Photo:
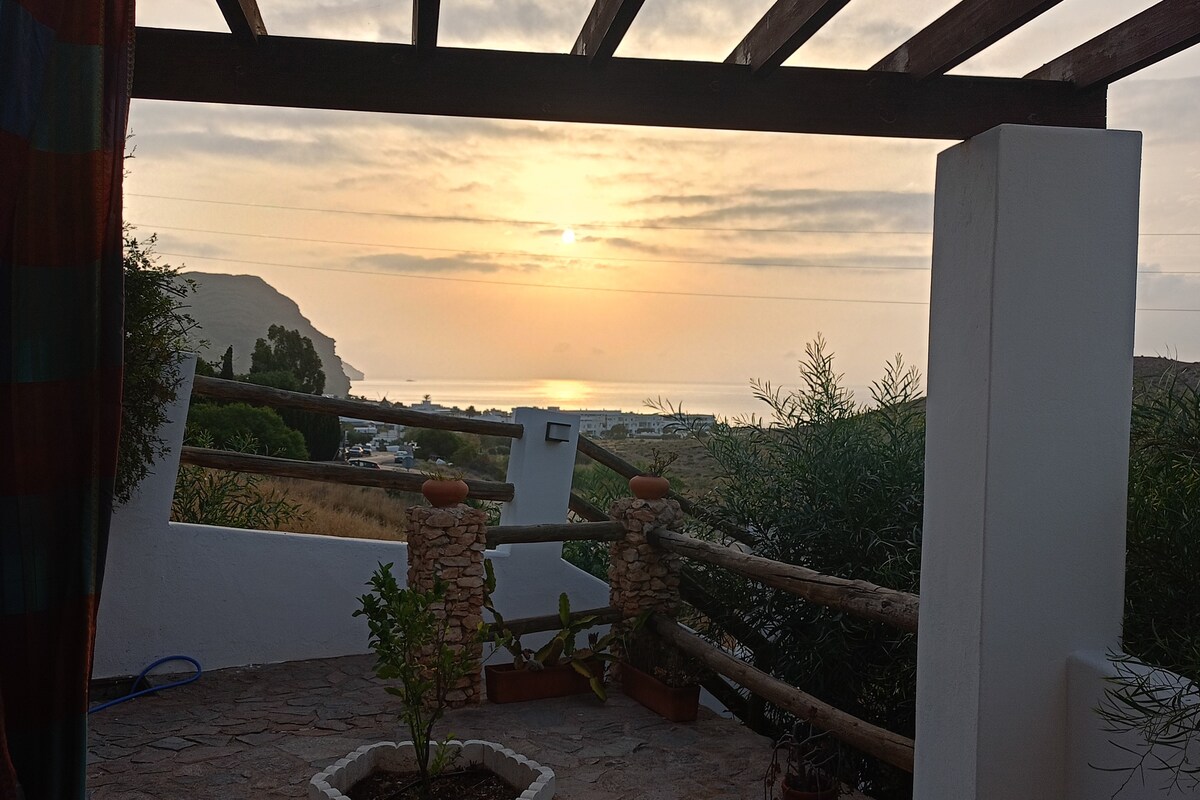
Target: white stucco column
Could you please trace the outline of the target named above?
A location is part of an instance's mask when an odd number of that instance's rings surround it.
[[[1067,795],[1067,656],[1075,650],[1114,647],[1120,633],[1137,246],[1140,133],[1004,125],[951,148],[938,156],[928,376],[926,487],[917,683],[916,800],[1058,800]]]

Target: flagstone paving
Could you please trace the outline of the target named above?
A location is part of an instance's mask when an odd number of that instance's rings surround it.
[[[171,800],[304,798],[309,777],[364,743],[408,737],[397,732],[396,703],[373,675],[371,655],[206,672],[196,683],[135,699],[91,715],[89,741],[89,793],[92,800]],[[604,705],[590,695],[451,711],[441,725],[441,735],[497,741],[556,770],[558,800],[672,800],[676,798],[762,798],[761,778],[769,762],[771,741],[703,708],[696,723],[671,724],[615,691]]]

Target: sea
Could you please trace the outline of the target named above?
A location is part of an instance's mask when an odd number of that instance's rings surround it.
[[[352,381],[351,394],[371,400],[386,399],[408,405],[420,403],[427,394],[431,402],[449,407],[473,407],[480,412],[493,408],[507,411],[516,407],[531,406],[544,408],[557,407],[563,410],[609,410],[642,413],[658,413],[645,402],[659,399],[688,413],[710,414],[729,419],[755,414],[761,416],[770,411],[765,404],[755,398],[749,383],[657,383],[559,379],[497,380],[402,378]]]

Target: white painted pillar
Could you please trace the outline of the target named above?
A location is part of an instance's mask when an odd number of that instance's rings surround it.
[[[532,408],[514,409],[514,422],[524,425],[524,437],[512,441],[506,480],[515,486],[514,500],[502,506],[501,525],[528,525],[566,522],[579,432],[579,415]],[[607,605],[608,585],[561,559],[562,543],[508,545],[488,553],[497,572],[496,604],[502,608],[532,609],[521,613],[531,615],[556,613],[559,593],[566,591],[575,610]],[[535,635],[528,642],[540,641]],[[564,441],[552,440],[566,436]]]
[[[1137,244],[1140,133],[1005,125],[942,152],[937,171],[928,379],[928,433],[918,666],[915,797],[919,800],[1059,800],[1067,794],[1067,671],[1070,652],[1116,646],[1121,620]]]

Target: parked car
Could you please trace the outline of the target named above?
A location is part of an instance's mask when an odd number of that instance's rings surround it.
[[[352,458],[355,457],[361,457],[364,453],[362,447],[359,445],[352,445],[347,451],[347,455]]]
[[[353,466],[358,467],[377,469],[381,469],[380,465],[376,462],[363,459],[350,459],[347,463]]]
[[[363,444],[362,447],[362,455],[372,455],[372,449],[369,444]]]

